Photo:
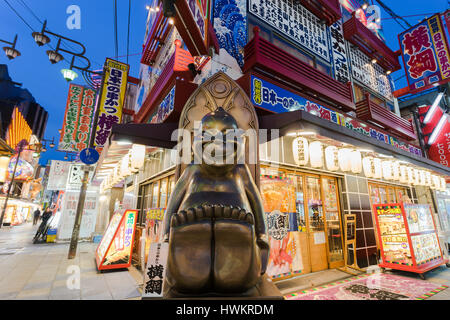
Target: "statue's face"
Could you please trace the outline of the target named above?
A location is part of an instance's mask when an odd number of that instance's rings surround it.
[[[206,115],[201,121],[202,129],[201,133],[202,133],[201,139],[196,139],[194,142],[194,153],[197,159],[202,159],[202,165],[223,166],[237,164],[237,161],[240,157],[243,142],[242,141],[242,133],[233,117],[221,108],[218,108],[217,110]],[[242,145],[238,145],[240,141]]]

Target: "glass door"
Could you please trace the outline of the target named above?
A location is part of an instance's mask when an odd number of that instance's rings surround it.
[[[309,226],[308,231],[310,253],[311,271],[314,272],[328,269],[327,248],[327,244],[325,232],[325,223],[322,199],[321,193],[320,180],[319,176],[305,176],[306,194],[306,210],[308,217]]]
[[[326,226],[328,245],[328,260],[331,268],[336,268],[344,265],[343,242],[342,238],[340,213],[338,195],[337,183],[335,178],[327,177],[322,177],[322,188],[324,200],[324,207],[326,222]]]

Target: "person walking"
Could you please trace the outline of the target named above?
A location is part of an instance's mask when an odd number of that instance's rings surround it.
[[[33,221],[33,225],[36,225],[40,217],[41,213],[38,207],[34,212],[33,215],[34,216],[33,219],[34,217]]]
[[[44,224],[45,225],[52,215],[52,212],[48,206],[42,215],[41,219]]]

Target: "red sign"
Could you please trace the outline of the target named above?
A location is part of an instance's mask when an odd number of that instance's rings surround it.
[[[437,14],[426,20],[425,20],[408,30],[398,35],[404,63],[409,87],[412,91],[426,89],[433,85],[443,84],[450,81],[450,57],[448,44],[442,22],[439,14]]]
[[[438,124],[445,115],[443,111],[439,106],[437,108],[429,122],[422,128],[422,132],[425,136],[425,143],[428,143],[429,139],[435,130],[439,130],[438,136],[433,143],[429,148],[428,153],[429,158],[434,161],[439,163],[445,166],[450,167],[450,125],[449,121],[445,121],[444,125],[440,128],[438,128]],[[430,108],[430,106],[419,107],[419,112],[421,116],[421,122],[423,120]]]

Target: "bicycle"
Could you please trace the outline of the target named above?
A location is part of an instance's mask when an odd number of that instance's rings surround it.
[[[33,239],[33,244],[35,244],[42,241],[45,241],[45,238],[47,234],[49,227],[48,221],[51,219],[49,219],[45,221],[42,221]]]

